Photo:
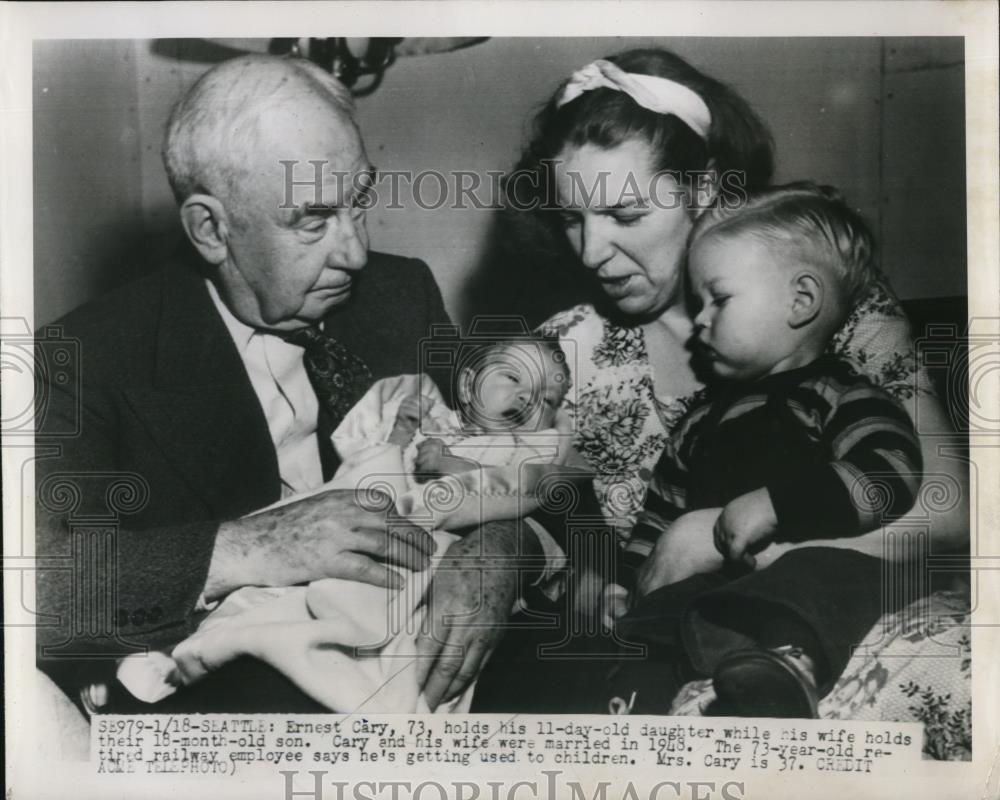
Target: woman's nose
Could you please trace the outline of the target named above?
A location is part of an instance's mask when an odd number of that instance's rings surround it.
[[[583,222],[580,231],[581,240],[580,245],[580,257],[583,264],[590,269],[598,269],[611,257],[613,250],[610,233],[603,221],[597,219]]]

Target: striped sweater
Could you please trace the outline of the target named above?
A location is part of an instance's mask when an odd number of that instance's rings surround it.
[[[853,536],[878,528],[886,520],[903,515],[912,507],[921,483],[922,460],[919,442],[908,414],[888,395],[834,356],[824,356],[809,365],[751,382],[715,386],[679,421],[655,470],[644,505],[625,551],[623,580],[626,584],[671,522],[688,510],[722,506],[741,495],[766,486],[777,514],[779,542]]]

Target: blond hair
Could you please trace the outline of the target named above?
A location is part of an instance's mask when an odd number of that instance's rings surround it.
[[[689,249],[706,237],[746,234],[790,256],[794,263],[814,266],[832,280],[839,292],[841,310],[851,309],[869,288],[877,273],[874,238],[861,216],[849,207],[836,189],[806,181],[772,188],[754,195],[735,207],[720,204],[701,215],[690,234]]]

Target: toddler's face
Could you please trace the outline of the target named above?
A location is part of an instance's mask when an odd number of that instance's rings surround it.
[[[710,235],[695,244],[689,256],[688,266],[695,303],[700,309],[694,319],[697,339],[717,377],[740,380],[752,380],[780,370],[783,361],[794,351],[799,339],[788,322],[793,297],[792,282],[787,267],[762,243],[748,235],[723,235]]]
[[[565,367],[548,348],[532,343],[509,345],[491,352],[485,362],[463,372],[459,385],[459,395],[467,420],[489,432],[529,432],[543,430],[554,426],[556,412],[566,393],[568,381]]]

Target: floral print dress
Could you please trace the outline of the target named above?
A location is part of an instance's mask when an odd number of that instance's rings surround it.
[[[563,406],[574,422],[574,444],[596,473],[594,487],[606,518],[615,525],[623,542],[627,539],[637,513],[642,507],[649,478],[673,428],[696,396],[674,397],[657,393],[642,327],[620,327],[601,316],[592,305],[580,305],[553,316],[539,327],[540,334],[558,337],[572,374],[572,386]],[[912,411],[912,402],[919,394],[934,394],[927,371],[918,369],[909,321],[884,277],[880,277],[831,341],[830,349]]]

